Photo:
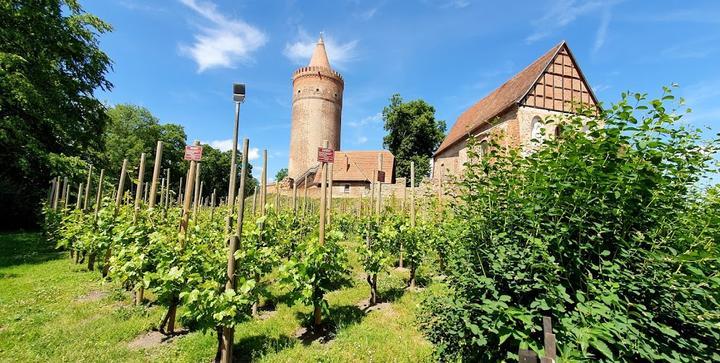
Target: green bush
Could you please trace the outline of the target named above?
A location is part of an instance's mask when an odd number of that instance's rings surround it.
[[[438,349],[440,357],[448,360],[493,361],[516,359],[519,347],[528,347],[542,355],[542,316],[552,316],[561,360],[640,361],[719,361],[720,336],[720,255],[718,245],[718,190],[700,191],[701,178],[712,170],[711,164],[719,141],[702,142],[699,132],[683,124],[670,90],[666,88],[660,100],[647,100],[645,94],[624,95],[621,101],[596,115],[590,111],[545,123],[563,123],[562,135],[537,142],[532,153],[523,153],[494,144],[488,158],[470,152],[464,177],[457,185],[459,196],[453,206],[455,216],[463,223],[455,223],[453,248],[447,251],[447,293],[432,296],[423,305],[421,324]]]

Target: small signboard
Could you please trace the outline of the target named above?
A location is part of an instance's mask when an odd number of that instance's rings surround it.
[[[186,160],[195,161],[200,161],[202,157],[202,146],[197,146],[194,145],[190,146],[186,146],[185,149],[184,159]]]
[[[329,163],[334,163],[334,150],[330,148],[325,148],[319,147],[318,150],[317,160],[318,162]]]
[[[381,171],[377,171],[377,181],[380,182],[385,182],[385,172],[380,170]]]

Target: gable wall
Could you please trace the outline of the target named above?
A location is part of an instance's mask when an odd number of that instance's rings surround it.
[[[581,76],[576,64],[572,61],[567,49],[563,47],[549,66],[521,103],[522,105],[563,112],[572,112],[575,108],[574,104],[583,103],[591,105],[596,105],[590,94],[589,87]]]

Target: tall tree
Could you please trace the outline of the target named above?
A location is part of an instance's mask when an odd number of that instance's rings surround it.
[[[131,165],[138,166],[140,154],[144,152],[151,161],[154,156],[157,141],[163,141],[163,148],[162,169],[171,169],[172,186],[176,186],[179,182],[179,178],[184,176],[187,170],[187,163],[183,162],[184,148],[186,144],[186,136],[183,126],[175,124],[160,124],[159,120],[147,108],[128,104],[118,104],[107,111],[111,121],[108,125],[104,137],[104,152],[100,155],[110,178],[116,178],[119,174],[123,159],[128,158]],[[146,163],[146,175],[150,175],[154,163]]]
[[[203,147],[203,154],[201,164],[201,178],[204,183],[204,194],[209,195],[215,188],[218,196],[227,196],[229,181],[229,174],[231,162],[231,155],[230,150],[223,152],[206,144]],[[257,182],[252,176],[252,165],[248,163],[244,195],[246,196],[252,193]],[[237,178],[236,187],[240,187],[239,179],[241,171],[242,152],[238,150],[237,161]]]
[[[420,177],[429,175],[430,169],[430,158],[442,141],[445,135],[446,126],[445,121],[435,119],[435,109],[425,101],[420,99],[404,102],[399,94],[394,94],[390,99],[390,104],[384,108],[382,113],[384,122],[384,127],[388,134],[383,139],[384,147],[394,154],[396,161],[396,176],[410,178],[410,162],[415,161],[416,181],[419,182]]]
[[[275,181],[278,182],[282,181],[284,179],[288,176],[288,170],[287,168],[283,168],[277,171],[275,178]]]
[[[99,47],[97,35],[110,31],[111,26],[91,14],[84,12],[76,0],[0,0],[0,93],[0,157],[5,163],[0,175],[0,227],[14,227],[31,225],[35,222],[40,201],[46,193],[48,180],[54,175],[51,164],[51,155],[79,156],[86,158],[101,148],[101,133],[108,119],[103,104],[93,95],[96,89],[109,90],[113,85],[105,78],[112,61]]]

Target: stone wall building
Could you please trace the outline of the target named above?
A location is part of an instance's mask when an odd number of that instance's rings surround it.
[[[468,139],[470,135],[474,136],[480,147],[478,151],[481,155],[487,148],[490,138],[494,138],[505,146],[519,147],[525,151],[532,147],[531,140],[544,137],[542,130],[545,129],[544,135],[552,136],[559,131],[556,125],[543,123],[547,117],[563,115],[573,112],[580,103],[593,107],[598,107],[598,102],[567,44],[564,41],[554,47],[505,83],[462,113],[433,156],[432,180],[442,180],[449,176],[461,175],[464,163],[468,160]]]

